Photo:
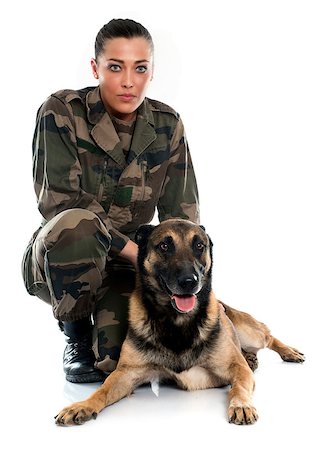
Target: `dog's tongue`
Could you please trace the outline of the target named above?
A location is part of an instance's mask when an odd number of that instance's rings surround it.
[[[180,296],[175,294],[171,297],[175,302],[176,306],[179,310],[183,312],[187,312],[191,311],[194,307],[197,299],[195,295],[182,295]]]

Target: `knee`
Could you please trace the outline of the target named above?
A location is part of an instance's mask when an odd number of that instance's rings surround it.
[[[76,231],[79,227],[88,224],[90,229],[94,223],[94,227],[102,227],[107,231],[104,225],[96,214],[88,210],[79,208],[75,208],[73,209],[68,209],[58,214],[52,219],[48,222],[47,227],[51,230],[72,230]]]
[[[105,225],[95,213],[85,209],[76,208],[65,210],[58,214],[45,225],[40,232],[36,240],[46,247],[46,249],[50,249],[54,246],[61,246],[64,248],[68,248],[79,242],[87,244],[83,246],[80,245],[81,248],[88,247],[94,247],[93,242],[99,246],[105,247],[106,252],[108,253],[111,241],[111,237]],[[77,248],[77,244],[73,249]]]

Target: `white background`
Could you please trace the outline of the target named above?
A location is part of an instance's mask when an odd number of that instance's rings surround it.
[[[2,394],[0,439],[7,440],[4,448],[18,448],[21,444],[34,449],[64,447],[81,449],[91,447],[111,449],[115,446],[132,448],[210,448],[215,446],[241,448],[310,448],[313,440],[311,426],[314,397],[314,331],[312,314],[314,299],[314,203],[315,35],[315,6],[313,1],[295,0],[222,0],[205,2],[163,1],[50,1],[12,1],[1,14],[1,162],[1,291],[2,295],[1,344],[1,366]],[[54,426],[53,417],[65,404],[85,397],[95,386],[74,386],[64,382],[61,362],[64,343],[49,307],[25,292],[20,273],[20,263],[27,241],[40,222],[32,184],[31,143],[37,109],[50,93],[63,88],[80,88],[95,84],[90,68],[95,36],[104,23],[117,17],[137,19],[151,31],[155,44],[155,74],[148,96],[170,104],[183,118],[199,184],[202,220],[214,243],[214,288],[218,297],[235,307],[247,311],[266,323],[278,338],[306,352],[307,360],[304,365],[283,364],[278,356],[267,350],[261,352],[254,399],[260,415],[259,423],[250,427],[239,427],[226,423],[226,390],[187,393],[171,388],[161,389],[158,399],[145,387],[102,413],[97,420],[80,427],[64,429]]]

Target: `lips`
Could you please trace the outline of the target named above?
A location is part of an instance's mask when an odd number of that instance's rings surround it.
[[[122,95],[118,95],[119,98],[124,101],[131,101],[137,96],[130,94],[120,94]]]

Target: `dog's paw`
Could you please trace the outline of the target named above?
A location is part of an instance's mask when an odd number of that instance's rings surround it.
[[[252,352],[247,352],[243,350],[242,351],[244,358],[245,356],[246,361],[250,368],[253,372],[258,368],[258,359],[256,354]]]
[[[303,353],[302,353],[296,349],[291,347],[286,347],[286,349],[281,351],[280,355],[283,360],[287,362],[303,363],[305,361],[305,357]]]
[[[253,424],[257,421],[258,417],[256,410],[253,406],[249,405],[246,405],[242,406],[230,406],[228,412],[229,422],[238,425],[244,425]]]
[[[87,406],[85,402],[77,402],[63,409],[60,413],[55,416],[55,423],[58,425],[80,425],[87,421],[91,419],[96,419],[98,413],[91,408],[92,407]]]

